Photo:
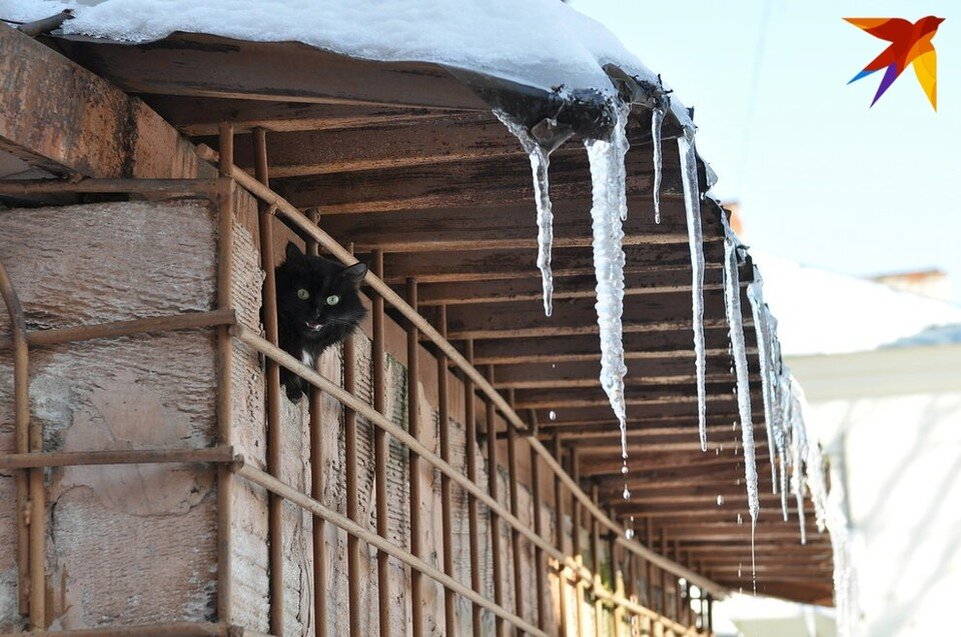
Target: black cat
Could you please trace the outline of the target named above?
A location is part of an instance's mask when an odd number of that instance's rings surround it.
[[[277,301],[279,347],[312,368],[317,359],[328,347],[344,340],[357,326],[367,313],[360,298],[359,288],[368,270],[367,264],[358,263],[348,267],[321,257],[305,255],[294,242],[288,242],[285,261],[275,269]],[[298,402],[305,392],[307,383],[298,376],[281,367],[281,381],[291,402]]]

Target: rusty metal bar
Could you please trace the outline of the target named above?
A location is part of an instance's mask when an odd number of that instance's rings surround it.
[[[451,463],[450,450],[448,363],[446,355],[441,351],[436,355],[438,382],[438,419],[440,456],[445,462]],[[442,544],[444,574],[454,576],[452,511],[453,495],[450,477],[441,472]],[[445,587],[445,637],[456,637],[456,600],[454,592]],[[443,304],[438,307],[438,326],[442,337],[447,338],[447,306]]]
[[[344,405],[344,418],[346,505],[347,518],[360,524],[359,511],[357,452],[357,416],[354,410]],[[360,588],[361,578],[359,539],[348,533],[347,540],[348,607],[348,626],[351,635],[360,634],[362,597]],[[350,335],[343,341],[343,388],[353,394],[356,388],[356,357],[354,336]]]
[[[491,498],[497,503],[499,490],[498,478],[497,441],[494,407],[489,400],[485,400],[485,431],[487,448],[488,492]],[[502,606],[504,602],[503,579],[503,571],[499,517],[495,509],[490,509],[489,514],[489,520],[492,555],[492,570],[494,599],[497,605]],[[503,634],[503,621],[495,620],[495,634],[499,637]],[[493,383],[493,366],[487,366],[488,382]]]
[[[650,561],[646,561],[646,571],[647,587],[648,605],[653,610],[657,611],[658,607],[655,592],[654,573],[655,567]],[[652,518],[645,518],[645,542],[648,547],[654,547],[654,538]]]
[[[421,436],[420,416],[419,373],[419,334],[416,326],[412,324],[407,328],[408,428],[411,437],[419,441]],[[410,541],[411,553],[418,558],[423,557],[421,529],[421,458],[413,448],[408,449],[410,525]],[[413,568],[411,574],[411,612],[413,635],[423,635],[423,590],[421,573]],[[407,304],[417,312],[417,280],[409,277],[406,282]]]
[[[661,589],[662,599],[661,610],[662,614],[669,616],[668,592],[667,583],[667,579],[669,574],[666,570],[662,569],[660,570],[661,580]],[[662,555],[667,556],[667,552],[668,548],[667,543],[667,537],[666,530],[662,527],[660,530],[660,547]]]
[[[30,627],[42,630],[46,628],[44,621],[44,573],[43,552],[39,556],[39,595],[37,591],[36,562],[37,557],[33,545],[35,540],[32,525],[35,512],[33,504],[35,484],[33,473],[39,473],[41,506],[43,502],[42,470],[29,470],[17,473],[17,507],[15,516],[17,520],[17,564],[19,572],[18,590],[20,612],[29,615]],[[41,448],[34,449],[29,410],[29,354],[24,316],[20,300],[3,264],[0,261],[0,295],[3,299],[9,316],[13,349],[15,446],[18,454],[28,454]]]
[[[193,622],[171,622],[169,623],[145,624],[84,629],[77,629],[48,632],[44,630],[10,633],[0,633],[0,637],[46,637],[53,635],[60,637],[228,637],[229,629],[223,623]]]
[[[229,173],[221,173],[221,179],[82,179],[78,181],[48,179],[26,180],[0,180],[0,195],[13,196],[25,196],[45,194],[70,193],[124,194],[151,194],[177,196],[188,195],[195,195],[207,198],[215,198],[223,189],[223,181],[232,181]]]
[[[535,542],[533,546],[534,554],[534,577],[537,597],[535,607],[537,624],[539,629],[544,630],[546,622],[545,593],[545,583],[546,567],[543,550]],[[535,534],[543,539],[542,510],[540,479],[540,457],[534,449],[529,447],[530,459],[530,477],[533,517],[533,526]],[[529,414],[532,429],[537,430],[537,419],[535,410],[530,410]]]
[[[382,414],[386,408],[385,349],[384,326],[384,298],[379,294],[374,294],[372,300],[372,325],[373,329],[372,350],[373,407],[376,412]],[[376,526],[378,534],[382,537],[387,537],[389,532],[388,519],[387,463],[388,457],[388,447],[386,433],[382,428],[374,426],[375,483]],[[379,633],[381,637],[388,637],[390,633],[389,554],[383,551],[378,551],[378,603]],[[384,275],[384,263],[382,250],[376,250],[373,254],[372,263],[374,275],[380,280]]]
[[[514,516],[519,517],[520,513],[516,450],[517,440],[517,431],[513,423],[507,420],[507,444],[509,487],[509,509]],[[521,556],[521,539],[519,530],[511,526],[511,546],[513,561],[513,574],[515,613],[524,617],[524,605],[523,566]]]
[[[26,333],[27,344],[31,347],[46,346],[104,338],[110,338],[145,333],[230,325],[236,322],[235,312],[231,309],[218,310],[203,312],[186,312],[172,315],[80,326],[67,328],[30,331]],[[8,337],[0,337],[0,350],[12,349],[12,340]]]
[[[268,494],[268,514],[270,630],[273,634],[284,635],[283,530],[283,501],[277,494]],[[266,339],[275,346],[278,342],[278,330],[274,243],[272,225],[273,214],[268,214],[269,206],[262,200],[259,204],[259,230],[261,265],[265,275],[262,291],[263,320]],[[276,362],[266,359],[266,383],[267,439],[266,443],[267,471],[279,479],[282,465],[282,438],[280,368]],[[269,178],[265,128],[253,128],[253,150],[256,180],[269,189]]]
[[[397,559],[411,568],[447,587],[522,630],[533,635],[548,637],[545,633],[513,614],[485,598],[429,564],[422,559],[394,545],[387,539],[359,525],[269,474],[238,459],[231,467],[239,475],[288,500],[298,506],[328,521],[349,534],[356,535],[367,543]]]
[[[572,554],[579,567],[583,565],[583,558],[580,545],[581,509],[577,494],[571,491],[572,548]],[[580,637],[584,634],[583,617],[584,591],[584,581],[578,577],[574,579],[576,635]],[[572,447],[569,456],[569,469],[568,474],[579,487],[579,461],[577,447]]]
[[[493,402],[507,420],[511,421],[520,429],[526,429],[524,423],[504,399],[461,354],[379,277],[369,272],[365,282],[420,330],[424,337],[434,343],[466,377],[471,378],[477,389]],[[531,437],[529,441],[548,467],[574,495],[585,509],[597,516],[601,524],[618,535],[617,541],[628,550],[670,571],[722,596],[727,595],[727,589],[663,557],[646,547],[623,537],[624,530],[593,504],[587,496],[539,441]],[[315,226],[294,206],[241,169],[234,167],[231,176],[253,195],[276,207],[279,215],[305,233],[317,240],[336,258],[345,264],[353,264],[357,260],[333,238]],[[198,156],[207,160],[215,160],[218,153],[201,144],[197,149]]]
[[[209,463],[230,462],[233,456],[233,448],[228,446],[217,446],[200,449],[158,449],[58,452],[47,452],[6,454],[0,455],[0,469],[19,469],[76,466],[125,464],[176,463]]]
[[[594,573],[593,580],[593,587],[595,592],[602,588],[601,569],[600,536],[598,519],[594,516],[590,516],[591,534],[591,546],[592,564]],[[598,636],[602,634],[603,618],[603,607],[601,599],[595,593],[594,608],[594,634]],[[595,481],[591,486],[591,492],[593,501],[598,504],[598,487]],[[613,577],[614,570],[613,554],[612,555],[611,572]]]
[[[220,143],[222,151],[219,162],[220,188],[217,200],[218,204],[217,306],[219,311],[233,313],[232,307],[233,291],[233,252],[234,183],[229,177],[233,167],[233,126],[227,122],[219,126]],[[217,471],[218,537],[218,577],[217,616],[220,621],[228,623],[232,616],[232,551],[231,532],[233,504],[233,474],[222,465]],[[231,446],[233,439],[233,385],[232,380],[233,358],[233,343],[228,330],[230,325],[224,324],[217,329],[218,364],[217,375],[217,443],[222,446]]]
[[[469,376],[464,378],[465,422],[465,459],[467,479],[474,485],[477,481],[477,465],[476,461],[477,447],[477,441],[474,384]],[[476,499],[468,492],[468,520],[470,555],[471,587],[474,591],[482,592],[482,585],[480,567],[480,553],[478,523],[478,508]],[[475,604],[472,608],[472,634],[476,637],[482,636],[481,607]],[[465,343],[465,356],[472,366],[473,356],[473,341],[469,339]]]
[[[709,593],[706,598],[707,604],[706,603],[707,609],[706,613],[707,621],[707,630],[708,634],[713,635],[714,632],[713,627],[713,598]]]
[[[562,481],[559,474],[555,472],[554,486],[555,530],[555,536],[558,551],[563,554],[565,547],[564,537],[565,533],[563,496],[561,491]],[[559,562],[557,575],[558,579],[559,603],[559,631],[562,636],[567,636],[567,610],[566,577],[563,562]],[[555,434],[554,439],[554,452],[559,462],[562,458],[563,454],[561,438]]]
[[[625,589],[625,570],[627,570],[627,566],[622,560],[624,556],[622,550],[620,552],[613,533],[608,533],[607,537],[608,543],[608,550],[610,554],[611,562],[611,574],[615,594],[637,602],[633,589],[629,594]],[[625,613],[624,608],[618,605],[614,607],[613,618],[614,627],[613,637],[622,637],[624,625],[624,619]],[[631,555],[630,557],[631,561],[635,556]]]
[[[314,583],[313,602],[315,621],[315,633],[319,636],[327,636],[328,616],[326,605],[327,597],[327,558],[326,519],[315,515],[312,519],[311,540],[313,560],[313,579]],[[311,384],[308,394],[309,434],[309,447],[311,482],[311,497],[319,501],[323,500],[324,480],[324,461],[322,408],[323,404],[322,391]],[[308,239],[306,246],[307,254],[318,256],[319,247],[316,241]],[[320,220],[319,210],[313,209],[308,212],[311,223],[316,226]],[[315,364],[315,369],[319,368],[319,359]]]

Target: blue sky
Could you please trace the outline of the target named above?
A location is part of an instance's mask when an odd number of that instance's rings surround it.
[[[721,177],[714,194],[741,203],[746,242],[761,250],[839,272],[860,275],[938,267],[952,275],[955,302],[961,302],[961,208],[954,190],[961,181],[961,163],[957,147],[961,139],[961,2],[846,2],[769,0],[642,2],[606,0],[571,0],[571,6],[605,24],[655,72],[661,73],[686,106],[695,107],[699,151]],[[930,13],[946,18],[933,41],[938,53],[938,112],[933,112],[910,67],[872,109],[868,107],[880,81],[879,73],[849,86],[845,84],[887,45],[844,21],[842,17],[901,17],[913,21]]]

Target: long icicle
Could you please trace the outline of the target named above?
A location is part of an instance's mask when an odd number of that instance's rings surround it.
[[[705,340],[703,324],[704,307],[703,302],[704,268],[703,241],[700,212],[700,194],[698,185],[697,160],[694,144],[694,130],[692,126],[684,128],[684,134],[678,138],[678,143],[681,160],[681,171],[692,266],[692,310],[698,402],[698,420],[701,450],[707,451],[706,402],[706,371]]]
[[[763,280],[758,269],[753,267],[753,281],[748,285],[747,294],[752,312],[757,342],[762,384],[762,394],[765,418],[765,422],[772,480],[772,484],[777,485],[775,459],[775,450],[773,429],[774,425],[774,406],[771,349],[767,310],[763,301]]]
[[[624,395],[624,377],[626,373],[621,324],[623,309],[625,256],[622,248],[623,232],[621,221],[626,204],[625,173],[623,169],[626,144],[619,143],[619,137],[623,135],[630,106],[618,103],[615,107],[616,123],[611,141],[587,139],[584,143],[588,155],[592,180],[592,203],[593,257],[596,280],[596,307],[601,343],[601,384],[607,395],[620,427],[623,463],[626,468],[627,452],[626,407]]]
[[[553,220],[552,205],[549,194],[549,152],[538,143],[524,126],[516,122],[502,111],[495,109],[494,114],[520,142],[523,149],[528,154],[531,166],[536,208],[536,218],[538,230],[538,251],[536,264],[541,273],[545,316],[552,316],[553,277],[551,264],[553,237]]]
[[[752,522],[752,577],[757,578],[753,563],[755,530],[759,511],[758,480],[751,408],[748,360],[741,313],[739,276],[738,275],[738,248],[740,244],[729,225],[726,212],[722,209],[720,215],[725,235],[724,284],[725,305],[730,331],[730,340],[733,352],[737,382],[737,397],[742,438],[743,455],[749,510]]]

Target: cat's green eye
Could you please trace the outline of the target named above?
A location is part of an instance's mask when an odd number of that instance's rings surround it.
[[[310,295],[308,290],[301,288],[302,289],[298,289],[297,294],[298,298],[302,300],[306,300],[308,299]]]
[[[326,300],[327,304],[332,306],[337,304],[339,302],[340,298],[339,296],[335,295],[329,295]]]

